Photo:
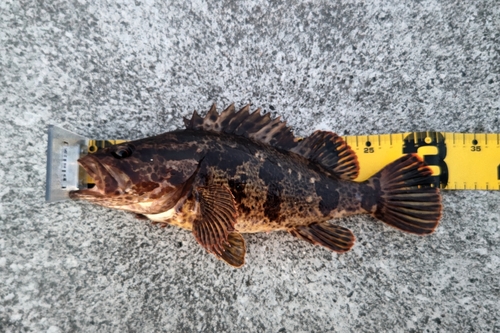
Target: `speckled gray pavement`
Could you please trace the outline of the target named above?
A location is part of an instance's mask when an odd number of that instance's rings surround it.
[[[237,271],[205,253],[188,232],[171,227],[162,229],[127,214],[79,202],[44,203],[47,125],[55,124],[88,137],[134,139],[182,127],[182,118],[196,109],[205,112],[214,101],[221,107],[234,101],[239,107],[249,102],[287,120],[301,136],[321,127],[344,135],[428,130],[500,133],[500,1],[480,1],[294,1],[189,1],[26,1],[4,0],[0,1],[0,185],[0,332],[467,332],[500,332],[500,192],[460,191],[443,193],[444,215],[436,234],[422,238],[404,234],[364,216],[343,219],[337,223],[352,229],[359,241],[350,253],[338,255],[300,241],[284,233],[246,235],[248,248],[247,265]]]

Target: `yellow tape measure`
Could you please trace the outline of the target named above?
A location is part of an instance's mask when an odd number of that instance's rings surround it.
[[[378,171],[390,162],[407,153],[418,153],[434,171],[435,185],[443,189],[494,190],[500,190],[500,134],[477,134],[434,132],[411,132],[407,133],[358,136],[349,136],[343,137],[346,141],[357,154],[360,166],[360,173],[356,181],[361,181],[365,180]]]
[[[362,181],[367,179],[391,162],[407,153],[418,153],[434,171],[435,185],[443,189],[494,190],[500,190],[500,134],[474,134],[439,132],[408,132],[408,133],[373,135],[347,136],[343,137],[357,155],[360,167],[360,175],[354,180]],[[100,148],[104,148],[127,140],[89,140],[88,153],[96,152]],[[88,177],[88,183],[93,183],[92,179]]]

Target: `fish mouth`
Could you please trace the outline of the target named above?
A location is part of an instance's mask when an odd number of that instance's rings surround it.
[[[112,195],[117,195],[122,194],[130,180],[124,173],[102,162],[96,157],[92,155],[86,155],[78,160],[79,164],[95,182],[95,186],[91,188],[73,191],[70,192],[70,198],[75,199],[87,199],[90,197],[102,197]]]

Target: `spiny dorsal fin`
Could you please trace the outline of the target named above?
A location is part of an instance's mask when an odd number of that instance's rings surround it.
[[[222,132],[246,137],[282,149],[289,150],[297,145],[298,140],[293,134],[290,127],[286,126],[286,121],[281,121],[280,116],[272,120],[269,114],[262,115],[260,108],[250,114],[250,105],[247,105],[240,110],[236,112],[233,104],[226,108],[220,115],[217,113],[215,104],[214,104],[203,119],[195,110],[190,120],[184,119],[186,129],[197,130],[202,130],[216,132]]]
[[[355,154],[342,138],[333,132],[321,131],[318,130],[308,137],[298,143],[298,145],[290,150],[304,157],[321,165],[332,172],[341,179],[350,180],[354,179],[358,176],[359,170],[359,165]]]
[[[321,165],[332,172],[341,179],[351,180],[357,177],[359,171],[359,167],[355,153],[350,148],[341,137],[334,133],[323,131],[316,131],[310,136],[299,142],[285,122],[279,117],[272,119],[269,114],[261,115],[260,108],[250,114],[250,104],[235,112],[234,103],[227,107],[219,116],[214,103],[203,119],[195,110],[190,120],[184,118],[186,129],[220,132],[242,136],[279,148],[291,151]]]

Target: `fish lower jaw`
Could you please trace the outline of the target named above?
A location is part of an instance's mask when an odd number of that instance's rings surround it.
[[[103,197],[104,195],[103,191],[100,190],[97,185],[93,187],[88,189],[84,189],[73,191],[70,192],[69,197],[73,199],[84,199],[87,197]]]

